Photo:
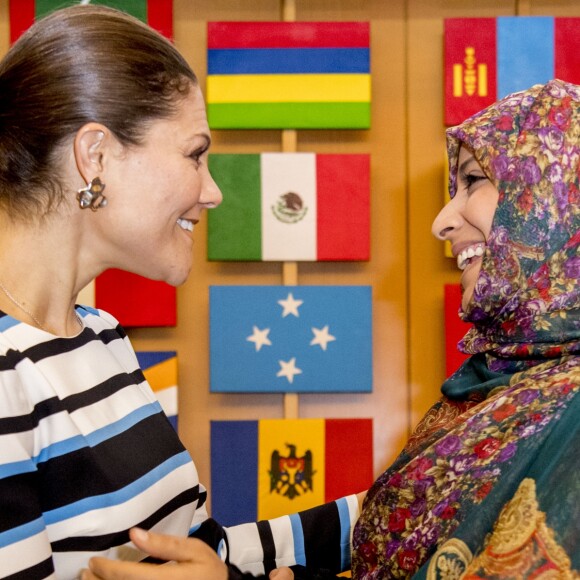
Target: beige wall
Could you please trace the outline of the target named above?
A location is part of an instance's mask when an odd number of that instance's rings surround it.
[[[441,245],[430,235],[430,225],[443,200],[444,143],[442,60],[443,56],[443,17],[517,15],[580,16],[580,3],[574,0],[509,2],[502,0],[295,0],[296,20],[367,20],[371,21],[372,127],[367,131],[298,131],[297,144],[298,151],[371,153],[371,260],[367,263],[305,263],[298,266],[298,284],[367,284],[373,287],[374,392],[370,394],[299,395],[299,417],[373,417],[376,475],[394,458],[407,433],[434,400],[444,376],[443,309],[443,284],[459,279],[453,261],[444,257]],[[202,482],[209,484],[209,420],[214,419],[251,419],[284,417],[283,395],[228,395],[208,393],[208,286],[212,284],[282,284],[282,266],[276,263],[207,263],[205,221],[196,230],[194,266],[190,281],[178,290],[178,324],[177,328],[130,330],[136,350],[178,350],[180,380],[180,435],[197,463]],[[207,20],[279,20],[282,16],[282,0],[174,0],[175,41],[205,85]],[[281,150],[281,131],[214,131],[214,152],[256,152]],[[8,48],[8,0],[0,0],[0,53]]]

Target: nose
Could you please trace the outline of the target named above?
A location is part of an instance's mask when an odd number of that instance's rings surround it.
[[[203,205],[208,209],[215,208],[221,204],[223,197],[221,191],[211,175],[207,167],[203,177],[201,194],[199,200],[199,204]]]
[[[440,240],[447,240],[452,232],[460,227],[463,221],[461,214],[457,207],[457,196],[448,202],[441,210],[433,222],[432,227],[432,234]]]

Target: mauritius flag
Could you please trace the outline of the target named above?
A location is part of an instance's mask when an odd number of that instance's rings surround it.
[[[22,33],[32,25],[34,21],[57,9],[80,4],[97,4],[109,6],[125,12],[145,22],[168,38],[173,38],[173,0],[10,0],[10,35],[11,43],[15,42]]]
[[[282,419],[251,421],[211,421],[211,447],[212,517],[226,525],[233,525],[291,514],[368,489],[373,480],[373,460],[372,419]]]
[[[264,153],[260,154],[212,154],[209,158],[210,171],[223,193],[223,203],[208,214],[208,260],[265,261],[363,261],[369,259],[370,187],[370,156],[365,154]]]
[[[370,286],[210,286],[210,391],[215,392],[370,392],[372,388],[372,319]]]
[[[370,75],[369,22],[209,22],[208,27],[208,67],[207,90],[208,119],[211,128],[220,129],[249,128],[290,129],[343,128],[369,128],[371,88]]]
[[[457,125],[473,114],[509,94],[555,78],[574,83],[580,84],[580,18],[559,18],[539,16],[524,17],[472,18],[445,19],[445,125]]]
[[[178,399],[178,378],[177,356],[175,351],[137,351],[136,353],[139,364],[147,381],[154,392],[162,408],[172,425],[177,431]]]

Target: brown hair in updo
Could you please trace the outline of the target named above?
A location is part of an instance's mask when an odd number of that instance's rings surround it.
[[[77,6],[57,11],[37,22],[17,41],[0,63],[0,205],[13,219],[34,220],[47,213],[65,197],[58,173],[58,148],[85,124],[92,121],[101,123],[109,128],[124,146],[139,145],[146,131],[154,120],[172,117],[181,98],[185,97],[197,79],[185,60],[168,40],[138,20],[114,9],[98,6]]]

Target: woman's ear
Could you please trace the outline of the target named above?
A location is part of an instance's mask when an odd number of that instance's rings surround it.
[[[77,167],[82,177],[87,184],[94,178],[103,174],[107,150],[110,145],[112,135],[107,127],[99,123],[92,122],[84,125],[77,132],[74,142],[74,154]]]

